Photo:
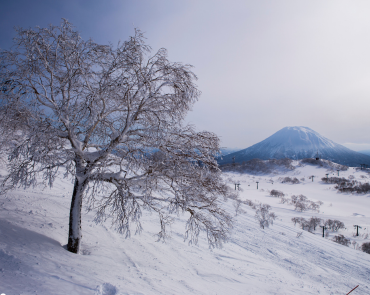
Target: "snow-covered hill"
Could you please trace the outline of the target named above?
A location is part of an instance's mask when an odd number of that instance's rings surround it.
[[[357,152],[360,152],[358,153],[364,154],[370,156],[370,150],[362,150]]]
[[[242,162],[257,158],[263,160],[288,158],[293,159],[314,158],[318,152],[320,158],[332,161],[344,165],[355,167],[364,164],[370,165],[370,156],[365,155],[351,150],[324,137],[310,128],[304,127],[285,127],[266,139],[250,147],[237,152],[226,155],[219,162],[221,165],[231,163],[235,156],[235,162]]]
[[[234,148],[221,148],[221,150],[220,150],[222,155],[224,156],[230,154],[241,150],[242,149]]]
[[[52,189],[19,190],[8,193],[0,198],[0,292],[8,295],[19,294],[60,295],[71,294],[113,295],[124,294],[344,294],[359,284],[353,294],[370,294],[370,255],[350,247],[337,244],[331,241],[336,232],[330,232],[328,238],[321,238],[321,228],[312,233],[302,230],[291,222],[292,217],[315,217],[338,219],[345,223],[346,229],[338,231],[359,245],[369,241],[370,216],[369,212],[370,200],[369,195],[338,194],[331,186],[318,180],[327,173],[338,173],[325,168],[309,165],[298,165],[295,169],[282,175],[271,174],[260,177],[246,174],[225,173],[225,177],[232,187],[235,182],[240,182],[242,190],[240,197],[258,203],[269,203],[278,217],[270,228],[261,229],[254,218],[254,210],[248,206],[241,206],[242,211],[235,218],[235,225],[229,242],[221,249],[209,250],[203,235],[198,246],[188,245],[183,238],[185,223],[184,216],[175,217],[170,239],[165,243],[156,242],[155,234],[160,231],[155,214],[143,213],[143,233],[126,239],[110,228],[110,224],[97,225],[93,222],[94,214],[85,212],[82,224],[83,234],[82,255],[71,254],[62,246],[67,243],[68,217],[72,184],[67,180],[58,180]],[[281,190],[288,196],[295,194],[304,194],[310,199],[323,202],[319,212],[314,211],[298,212],[290,205],[282,203],[268,194],[271,189]],[[339,175],[346,177],[352,174],[355,180],[368,181],[370,177],[366,172],[350,168]],[[287,176],[300,178],[300,184],[281,183],[280,178]],[[355,223],[362,226],[359,237],[353,237]],[[235,212],[234,202],[228,201],[227,208]],[[307,177],[315,175],[314,182]],[[255,187],[259,181],[259,190]]]

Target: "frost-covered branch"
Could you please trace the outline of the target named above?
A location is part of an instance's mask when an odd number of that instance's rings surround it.
[[[111,219],[121,233],[130,234],[130,224],[137,223],[137,230],[141,231],[140,218],[143,209],[158,212],[161,229],[159,239],[166,236],[166,225],[171,222],[170,213],[182,213],[190,215],[186,232],[191,241],[196,242],[199,231],[204,230],[211,246],[219,246],[226,238],[231,225],[231,217],[222,207],[222,200],[228,198],[230,193],[221,178],[215,157],[219,156],[219,138],[214,134],[206,131],[198,132],[191,126],[184,126],[182,120],[201,94],[195,83],[197,78],[189,65],[168,61],[166,49],[161,49],[151,57],[149,46],[145,44],[143,35],[139,29],[129,40],[116,45],[100,45],[90,40],[83,40],[68,21],[63,20],[60,26],[31,29],[18,28],[13,51],[0,51],[0,110],[2,151],[9,156],[8,174],[3,183],[3,189],[9,189],[19,186],[27,187],[39,183],[40,176],[45,185],[51,185],[63,167],[65,176],[70,176],[74,178],[69,234],[68,249],[73,252],[78,252],[81,236],[81,206],[84,198],[90,207],[97,211],[97,220]]]

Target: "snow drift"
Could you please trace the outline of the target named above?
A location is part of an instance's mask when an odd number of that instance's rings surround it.
[[[370,220],[368,209],[370,205],[369,195],[338,194],[331,185],[317,181],[329,171],[321,166],[305,165],[279,175],[273,174],[260,177],[248,174],[226,173],[225,177],[232,187],[235,180],[241,184],[240,197],[257,203],[269,203],[278,217],[269,228],[261,229],[254,216],[254,210],[247,205],[240,208],[245,212],[239,212],[234,218],[234,228],[229,242],[221,249],[209,250],[205,236],[201,234],[198,246],[188,245],[182,234],[187,218],[180,214],[173,223],[171,236],[165,243],[157,242],[155,235],[161,230],[155,216],[144,212],[143,219],[143,233],[127,239],[111,229],[109,220],[103,225],[94,224],[94,212],[85,212],[82,224],[83,238],[81,255],[70,253],[65,248],[68,229],[69,196],[73,187],[71,181],[59,178],[52,189],[41,189],[15,190],[0,198],[0,293],[13,294],[66,295],[176,294],[345,294],[355,286],[360,285],[353,294],[370,294],[370,255],[350,247],[337,244],[331,240],[336,233],[330,233],[329,238],[321,238],[321,228],[311,234],[292,224],[291,218],[317,216],[324,219],[337,219],[343,221],[347,228],[338,232],[359,243],[370,240],[365,234],[369,232]],[[269,196],[271,188],[283,191],[286,195],[303,194],[313,201],[324,201],[320,212],[298,212],[290,205],[280,203],[278,198]],[[363,181],[368,179],[367,172],[351,168],[347,171],[340,171],[341,177],[351,176]],[[279,177],[299,177],[300,183],[296,184],[281,183]],[[353,223],[363,226],[359,237],[353,237]],[[224,206],[235,213],[234,202],[228,201]],[[308,179],[309,175],[315,175],[315,180]],[[255,186],[255,181],[259,181],[259,190]]]

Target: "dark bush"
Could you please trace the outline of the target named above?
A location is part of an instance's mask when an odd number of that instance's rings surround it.
[[[359,194],[362,193],[368,193],[370,190],[370,184],[368,183],[363,183],[363,184],[354,180],[350,182],[349,181],[340,183],[335,186],[336,189],[340,192],[355,192]]]
[[[323,177],[321,180],[324,182],[334,184],[344,183],[351,182],[345,178],[335,177],[327,177],[329,178]]]
[[[302,159],[301,162],[304,163],[309,164],[318,165],[322,166],[323,165],[321,160],[317,160],[312,158],[304,158],[306,159]]]
[[[350,242],[350,240],[346,238],[342,235],[337,235],[339,236],[334,236],[333,240],[332,238],[333,241],[342,245],[349,246]]]
[[[298,184],[299,182],[299,181],[296,177],[292,178],[288,177],[286,177],[282,179],[282,183],[287,183]]]
[[[270,195],[276,197],[283,197],[285,196],[283,192],[276,190],[272,189],[274,190],[271,190]]]
[[[370,254],[370,242],[366,242],[368,243],[363,243],[361,247],[362,251],[366,253]]]

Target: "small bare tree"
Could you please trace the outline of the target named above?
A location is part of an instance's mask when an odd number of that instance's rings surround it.
[[[263,230],[265,227],[269,227],[270,223],[272,225],[274,220],[276,219],[276,216],[274,212],[270,212],[271,206],[267,204],[261,204],[257,207],[255,217],[258,221],[260,225],[260,226]]]
[[[301,221],[301,218],[297,217],[293,217],[292,219],[291,217],[291,220],[294,224],[295,226],[298,222],[299,225]]]
[[[317,217],[311,217],[309,221],[310,224],[314,231],[316,230],[316,227],[320,225],[322,221],[322,219]]]
[[[8,174],[2,185],[3,191],[21,186],[28,187],[37,184],[41,178],[44,184],[51,186],[62,168],[65,176],[73,176],[74,182],[70,211],[68,243],[68,251],[79,253],[81,238],[81,209],[84,199],[89,209],[97,211],[96,221],[104,221],[109,217],[121,233],[130,234],[131,223],[137,223],[137,230],[141,231],[140,218],[143,209],[158,212],[161,228],[159,239],[166,236],[166,224],[170,223],[169,213],[185,212],[189,218],[186,227],[186,237],[195,243],[200,230],[205,230],[210,246],[218,246],[225,240],[232,223],[231,217],[222,207],[222,199],[228,197],[229,190],[222,180],[215,157],[219,156],[219,139],[215,134],[208,132],[196,132],[192,126],[183,126],[182,120],[200,94],[194,82],[196,78],[189,65],[168,61],[166,49],[161,49],[152,56],[141,32],[137,29],[134,36],[115,47],[111,45],[100,45],[90,40],[85,41],[68,21],[63,20],[60,26],[24,30],[19,27],[12,51],[0,51],[0,114],[3,140],[8,143],[2,151],[9,156]]]

